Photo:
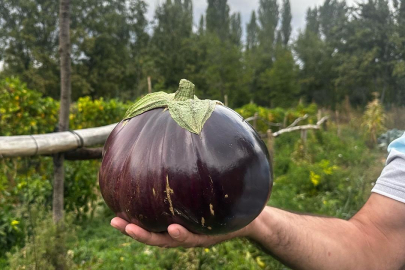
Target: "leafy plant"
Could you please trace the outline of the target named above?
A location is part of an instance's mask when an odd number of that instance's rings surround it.
[[[379,100],[377,95],[375,95],[375,99],[373,101],[369,102],[364,113],[362,121],[362,126],[364,130],[365,136],[367,137],[368,145],[371,147],[375,147],[377,143],[377,138],[385,129],[386,116],[382,105]]]
[[[54,131],[57,121],[57,114],[59,107],[59,103],[48,97],[44,97],[38,92],[26,88],[26,85],[16,78],[7,78],[0,81],[0,136],[20,135],[46,133]]]
[[[35,157],[25,158],[8,158],[0,160],[0,210],[2,214],[0,218],[0,250],[1,254],[15,246],[23,246],[26,232],[30,232],[31,228],[27,226],[28,206],[40,200],[48,208],[51,204],[53,171],[52,157]],[[35,91],[27,89],[25,84],[16,78],[7,78],[0,81],[0,136],[49,133],[55,131],[59,106],[58,102]],[[84,161],[66,162],[65,201],[65,209],[69,212],[74,212],[78,220],[83,220],[90,211],[94,211],[99,199],[97,183],[97,173],[100,163],[97,159],[90,161]],[[120,121],[129,106],[116,100],[93,100],[85,96],[72,105],[70,119],[70,129],[86,128],[110,124]]]
[[[52,216],[46,208],[45,210],[38,205],[32,208],[32,227],[31,234],[27,236],[25,247],[17,249],[17,251],[12,254],[8,254],[9,267],[16,270],[25,269],[42,269],[46,270],[63,269],[71,269],[73,263],[72,252],[66,249],[65,245],[69,243],[74,243],[76,239],[75,227],[72,222],[73,220],[71,215],[66,216],[64,221],[63,226],[58,226],[53,223]]]

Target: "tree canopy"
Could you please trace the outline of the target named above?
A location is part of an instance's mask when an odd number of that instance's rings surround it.
[[[321,105],[334,107],[348,96],[353,105],[364,105],[371,100],[374,92],[378,92],[384,105],[405,105],[405,0],[393,0],[391,5],[388,0],[370,0],[349,7],[344,0],[326,0],[320,5],[307,10],[306,27],[293,36],[291,6],[290,0],[260,0],[258,10],[253,10],[247,24],[243,26],[240,12],[232,13],[227,0],[209,0],[206,12],[199,18],[193,18],[193,0],[163,0],[154,11],[154,20],[148,21],[146,14],[149,6],[142,0],[130,0],[126,1],[110,0],[101,2],[94,0],[83,1],[71,0],[72,98],[76,100],[83,96],[114,98],[125,100],[134,99],[148,92],[147,76],[152,78],[153,91],[174,91],[180,79],[187,78],[195,82],[200,97],[223,100],[227,94],[230,106],[239,106],[252,101],[263,106],[280,107],[295,105],[300,98],[307,102],[315,102]],[[38,90],[47,96],[59,98],[58,30],[58,4],[49,0],[4,0],[0,13],[0,59],[5,63],[0,77],[15,76],[26,82],[29,88]]]

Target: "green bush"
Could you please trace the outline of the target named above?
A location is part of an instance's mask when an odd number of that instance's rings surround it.
[[[45,207],[51,207],[52,195],[53,166],[52,157],[40,157],[36,156],[24,158],[8,158],[0,160],[0,210],[2,214],[0,218],[0,255],[14,246],[23,246],[25,237],[25,233],[31,230],[26,225],[26,218],[28,214],[16,209],[27,209],[23,207],[34,203],[34,198],[40,198]],[[15,78],[8,78],[0,81],[0,136],[50,133],[56,131],[59,103],[51,98],[42,96],[39,92],[27,89],[25,84]],[[99,195],[97,183],[97,172],[101,161],[93,160],[91,161],[83,161],[65,162],[66,177],[65,182],[65,209],[69,212],[74,212],[78,220],[83,220],[89,211],[94,211]],[[111,124],[120,121],[129,105],[115,100],[92,100],[88,97],[83,97],[71,105],[70,124],[70,129],[77,129],[93,127]]]
[[[66,245],[77,243],[76,229],[72,222],[73,218],[69,215],[66,216],[63,225],[58,226],[54,224],[50,211],[40,205],[34,205],[31,210],[31,223],[32,227],[30,236],[28,235],[23,248],[19,248],[13,253],[8,255],[9,268],[14,270],[31,269],[42,269],[46,270],[63,269],[71,269],[74,266],[72,252],[68,250]]]
[[[39,201],[45,205],[50,205],[51,201],[51,188],[50,173],[52,170],[50,162],[43,162],[38,158],[22,159],[2,159],[1,169],[6,173],[0,175],[0,210],[2,214],[0,217],[0,254],[3,254],[13,246],[23,244],[27,227],[27,222],[29,214],[26,210],[29,205]]]
[[[364,203],[371,190],[371,183],[376,179],[382,168],[383,164],[377,159],[378,153],[369,150],[359,134],[355,137],[351,136],[350,132],[343,131],[339,138],[333,125],[329,125],[329,131],[312,131],[308,133],[308,138],[305,144],[301,141],[298,133],[283,134],[275,139],[275,150],[274,165],[275,179],[273,193],[270,203],[275,206],[296,211],[302,211],[346,218],[352,216]]]
[[[123,119],[123,117],[130,104],[128,103],[125,104],[114,99],[106,101],[102,98],[97,100],[93,100],[89,97],[83,97],[78,99],[78,101],[72,104],[71,108],[70,119],[70,125],[71,129],[81,129],[94,127],[107,125],[115,123]]]
[[[16,78],[7,78],[0,81],[0,136],[21,135],[46,133],[54,131],[57,121],[57,114],[59,107],[59,103],[48,97],[44,97],[38,92],[27,89],[25,84]]]

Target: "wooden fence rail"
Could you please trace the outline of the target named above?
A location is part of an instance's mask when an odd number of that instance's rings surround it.
[[[104,144],[108,136],[116,125],[117,123],[100,127],[70,131],[53,133],[48,134],[34,135],[8,136],[0,136],[0,157],[18,157],[38,155],[47,155],[74,150],[79,148],[91,146],[100,144]]]
[[[71,131],[37,135],[5,136],[0,136],[0,158],[7,157],[20,157],[38,155],[51,155],[56,153],[65,152],[65,158],[72,160],[97,159],[101,158],[102,148],[87,149],[86,147],[104,144],[109,135],[117,123],[105,126]],[[262,138],[267,140],[270,153],[273,151],[273,139],[284,133],[301,130],[301,138],[305,141],[306,137],[306,131],[312,129],[320,129],[323,124],[327,121],[328,117],[326,116],[322,118],[314,125],[305,125],[295,126],[298,122],[309,117],[306,115],[299,118],[292,124],[288,127],[273,133],[269,128],[266,134],[261,134]],[[251,121],[257,119],[257,115],[247,120]]]
[[[274,133],[273,134],[274,137],[276,137],[284,133],[289,132],[300,130],[305,130],[316,129],[320,129],[322,125],[328,118],[329,117],[325,116],[316,123],[316,125],[311,125],[313,124],[297,126],[289,125],[291,126],[284,129],[282,129]]]

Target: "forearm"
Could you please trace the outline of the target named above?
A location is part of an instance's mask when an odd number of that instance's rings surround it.
[[[294,214],[275,208],[267,207],[252,226],[249,237],[259,243],[276,257],[287,265],[295,269],[374,269],[375,265],[373,263],[372,252],[360,229],[354,223],[340,219],[319,217]]]

